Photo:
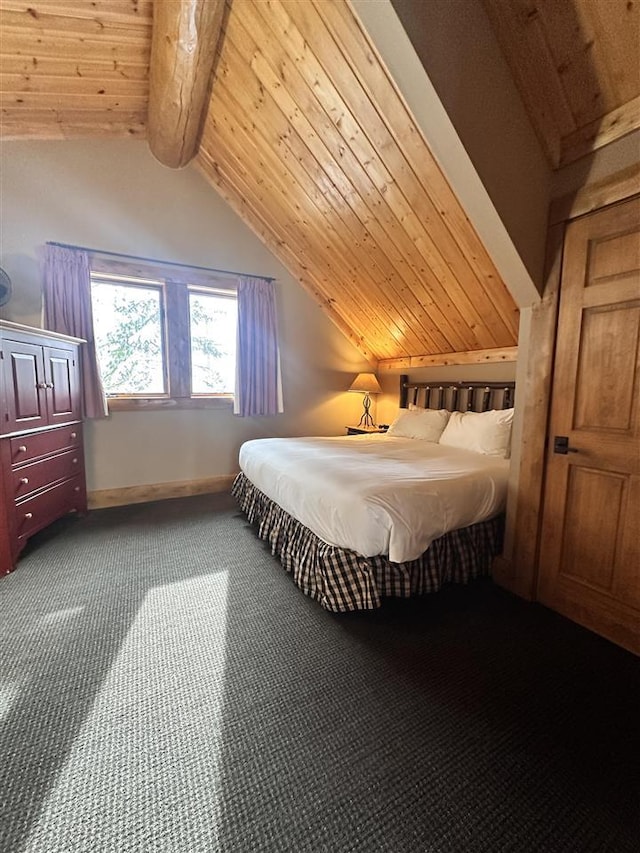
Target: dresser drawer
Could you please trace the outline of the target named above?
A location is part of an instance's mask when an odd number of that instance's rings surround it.
[[[20,436],[9,439],[11,451],[11,464],[16,465],[69,447],[82,446],[82,429],[80,423],[28,435]]]
[[[30,536],[64,514],[73,510],[83,512],[86,505],[85,487],[83,477],[79,476],[56,485],[32,497],[19,502],[16,506],[16,525],[18,538],[22,539]]]
[[[15,498],[18,500],[48,485],[79,475],[83,470],[83,457],[79,448],[74,448],[53,456],[13,468],[12,473]]]

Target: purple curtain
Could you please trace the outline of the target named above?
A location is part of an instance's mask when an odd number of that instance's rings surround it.
[[[86,343],[82,348],[82,374],[84,415],[89,418],[108,417],[108,407],[102,384],[96,355],[91,301],[90,268],[88,255],[85,251],[50,245],[46,245],[44,253],[44,325],[49,330],[85,339]]]
[[[275,290],[272,282],[264,279],[241,277],[238,284],[238,318],[234,414],[241,416],[274,415],[283,411],[279,350],[278,346]]]

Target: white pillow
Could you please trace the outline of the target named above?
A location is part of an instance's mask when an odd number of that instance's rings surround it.
[[[388,430],[388,435],[424,440],[432,442],[437,442],[446,426],[450,413],[445,410],[421,409],[417,408],[408,410],[400,408],[398,415]]]
[[[493,410],[479,413],[473,412],[453,412],[439,440],[440,444],[469,450],[486,455],[501,457],[509,457],[511,432],[514,410],[511,408],[503,410]]]

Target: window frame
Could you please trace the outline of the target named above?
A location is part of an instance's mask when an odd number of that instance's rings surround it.
[[[107,396],[108,411],[142,411],[188,409],[229,409],[233,407],[234,393],[191,394],[191,353],[189,291],[199,291],[237,300],[237,283],[235,278],[200,271],[185,267],[155,263],[133,262],[91,257],[90,262],[91,277],[118,276],[124,285],[128,279],[134,287],[137,279],[142,286],[145,281],[161,288],[161,316],[163,327],[163,368],[167,390],[165,394],[149,395],[115,394]]]

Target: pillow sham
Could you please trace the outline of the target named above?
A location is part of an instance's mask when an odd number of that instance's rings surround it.
[[[512,408],[503,410],[492,410],[485,412],[453,412],[439,440],[439,444],[469,450],[486,455],[508,458],[510,450],[510,441],[514,410]]]
[[[386,434],[415,439],[420,439],[437,443],[446,425],[450,414],[447,410],[422,409],[417,408],[405,409],[400,408],[398,415],[389,428]]]

